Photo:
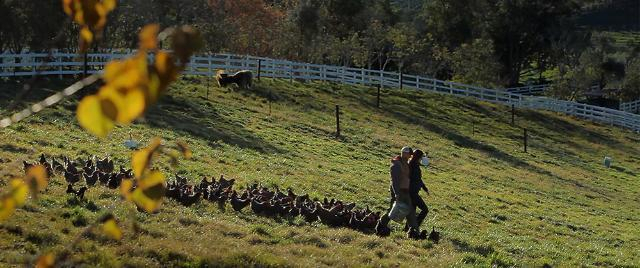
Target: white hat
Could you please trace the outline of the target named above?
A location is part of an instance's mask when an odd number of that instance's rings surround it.
[[[401,153],[412,153],[413,151],[411,147],[406,146],[401,149]]]

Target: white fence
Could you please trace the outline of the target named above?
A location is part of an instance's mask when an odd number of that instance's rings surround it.
[[[640,100],[637,100],[635,101],[623,103],[620,104],[620,110],[631,113],[636,113],[636,114],[640,113]]]
[[[526,96],[501,90],[489,89],[413,75],[382,71],[335,66],[320,65],[257,57],[225,54],[193,56],[185,73],[192,75],[202,75],[211,76],[219,69],[234,71],[244,69],[257,72],[259,68],[261,77],[326,81],[330,81],[356,85],[375,86],[379,85],[394,88],[405,87],[463,97],[469,97],[484,101],[524,108],[554,111],[595,121],[640,131],[640,115],[612,109],[543,97]],[[75,75],[83,73],[83,58],[77,54],[67,53],[25,53],[21,54],[0,54],[0,77],[16,76],[49,75]],[[89,68],[88,73],[100,72],[109,60],[122,58],[132,53],[131,51],[113,51],[106,53],[88,54],[87,63]]]
[[[540,85],[534,85],[518,87],[508,88],[504,89],[505,91],[516,94],[527,95],[540,95],[544,93],[551,85],[552,84],[544,84]]]

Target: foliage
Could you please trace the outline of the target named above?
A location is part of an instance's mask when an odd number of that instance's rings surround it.
[[[636,57],[628,62],[626,66],[626,75],[623,82],[623,86],[624,90],[621,96],[623,101],[634,101],[640,99],[640,57]]]
[[[44,167],[40,165],[36,165],[28,168],[26,171],[26,175],[22,178],[12,179],[9,183],[9,189],[0,195],[0,221],[6,220],[8,218],[12,215],[15,209],[25,204],[29,194],[30,193],[35,200],[39,192],[45,189],[47,185],[48,176]]]
[[[104,80],[105,84],[97,94],[85,97],[78,106],[78,121],[87,130],[100,137],[105,137],[117,123],[122,124],[128,124],[142,115],[149,106],[153,105],[166,90],[169,84],[174,81],[189,61],[190,56],[199,48],[199,35],[192,27],[183,27],[166,30],[165,36],[170,34],[172,39],[172,48],[176,54],[176,57],[167,52],[158,50],[157,43],[157,37],[160,25],[148,25],[140,33],[140,46],[137,54],[130,58],[123,60],[110,62],[105,68]],[[148,56],[149,52],[156,58],[152,64],[148,63]]]
[[[81,26],[80,35],[80,51],[86,51],[96,37],[100,37],[107,21],[107,16],[116,6],[118,0],[62,0],[64,12],[68,15],[73,18],[73,20]]]
[[[477,39],[468,44],[464,44],[452,53],[451,59],[453,72],[453,80],[469,84],[476,84],[490,88],[500,85],[499,78],[500,65],[496,59],[493,50],[493,44],[491,40],[481,39]]]

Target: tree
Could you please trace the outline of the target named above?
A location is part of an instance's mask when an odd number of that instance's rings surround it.
[[[502,65],[501,76],[506,80],[508,85],[518,85],[522,70],[529,67],[532,61],[536,61],[536,54],[547,52],[551,45],[551,41],[547,36],[548,32],[562,23],[564,19],[572,14],[577,10],[577,6],[571,1],[539,0],[490,0],[492,4],[487,13],[489,20],[486,31],[487,34],[493,41],[498,59]]]
[[[451,59],[453,72],[453,80],[464,83],[479,85],[485,87],[494,87],[500,84],[499,77],[500,65],[496,59],[494,54],[492,41],[487,39],[477,39],[469,44],[464,44],[452,53]]]
[[[640,99],[640,58],[636,57],[630,60],[629,60],[626,66],[626,75],[623,81],[623,89],[620,96],[622,101],[634,101]]]

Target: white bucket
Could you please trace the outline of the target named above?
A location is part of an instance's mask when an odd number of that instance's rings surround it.
[[[410,212],[410,208],[411,209],[409,205],[403,202],[395,201],[391,210],[389,213],[389,218],[394,221],[398,222],[402,222]]]

